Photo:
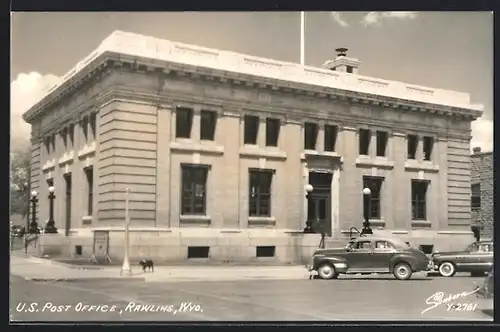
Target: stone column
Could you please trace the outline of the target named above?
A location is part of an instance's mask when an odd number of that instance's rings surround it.
[[[156,182],[156,227],[170,227],[170,162],[171,158],[169,153],[161,153],[161,151],[169,151],[169,145],[171,141],[172,120],[174,112],[171,110],[173,109],[171,105],[165,105],[157,110],[157,116],[157,159]]]
[[[416,156],[415,157],[417,162],[421,163],[423,160],[424,155],[423,152],[423,137],[419,135],[418,135],[416,152]]]
[[[392,178],[388,184],[388,190],[392,191],[392,213],[393,221],[391,226],[386,219],[387,227],[392,227],[396,229],[409,229],[411,226],[411,185],[410,178],[405,171],[406,155],[407,143],[405,134],[395,132],[392,136],[391,148],[394,164],[394,168],[391,172]]]
[[[370,135],[369,154],[370,158],[375,158],[377,155],[377,140],[376,133],[377,131],[373,129],[370,129]]]
[[[325,124],[322,120],[319,124],[318,122],[318,132],[316,146],[316,150],[320,152],[324,152],[325,150],[325,137],[324,128]]]
[[[195,142],[199,142],[200,140],[201,119],[201,111],[200,107],[195,107],[193,111],[193,119],[191,131],[191,139]]]
[[[257,138],[257,146],[261,148],[265,148],[266,144],[266,129],[267,131],[266,124],[266,118],[264,117],[259,117],[258,137]]]

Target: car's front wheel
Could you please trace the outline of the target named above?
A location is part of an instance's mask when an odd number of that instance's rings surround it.
[[[338,277],[338,275],[333,265],[329,263],[323,263],[318,269],[318,274],[321,279],[334,279]]]
[[[407,280],[411,278],[412,272],[411,267],[406,263],[398,263],[394,268],[393,273],[397,280]]]
[[[439,265],[439,272],[441,276],[446,277],[451,277],[455,275],[456,271],[456,269],[453,263],[449,262],[444,262]]]

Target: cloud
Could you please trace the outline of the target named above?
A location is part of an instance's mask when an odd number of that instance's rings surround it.
[[[475,147],[480,147],[482,151],[488,152],[493,150],[493,121],[485,119],[479,119],[472,122],[471,126],[472,130],[471,149]]]
[[[418,12],[409,12],[400,11],[396,12],[370,12],[364,16],[362,20],[362,24],[366,26],[375,25],[380,25],[380,21],[384,19],[412,19],[417,18]]]
[[[43,75],[37,72],[31,72],[29,73],[20,73],[15,80],[11,82],[11,149],[15,149],[23,146],[28,145],[30,137],[30,130],[31,126],[22,120],[22,114],[38,101],[44,95],[47,90],[60,81],[60,78],[51,74]]]
[[[348,27],[349,25],[344,19],[343,21],[341,14],[338,12],[331,12],[331,15],[334,21],[338,23],[341,27]]]

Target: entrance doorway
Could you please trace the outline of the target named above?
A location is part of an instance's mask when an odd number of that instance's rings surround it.
[[[72,178],[71,173],[69,173],[64,175],[65,185],[65,236],[69,236],[69,232],[71,227],[71,200],[72,182]]]
[[[321,233],[323,230],[326,236],[331,236],[331,225],[332,227],[331,213],[332,209],[331,204],[331,192],[332,174],[330,173],[316,172],[309,172],[309,182],[313,187],[313,191],[309,194],[307,216],[308,221],[312,221],[313,229],[315,233]]]

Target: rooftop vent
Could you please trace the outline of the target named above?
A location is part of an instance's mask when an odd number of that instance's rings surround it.
[[[361,63],[358,59],[351,58],[347,56],[348,49],[343,47],[339,48],[336,48],[335,51],[337,55],[335,59],[326,61],[323,65],[323,68],[335,71],[344,72],[352,74],[358,74],[358,68]]]
[[[481,152],[481,148],[479,147],[474,147],[473,149],[473,153],[476,154]]]
[[[346,48],[338,48],[334,50],[337,52],[337,57],[343,57],[347,56],[347,53],[348,49]]]

